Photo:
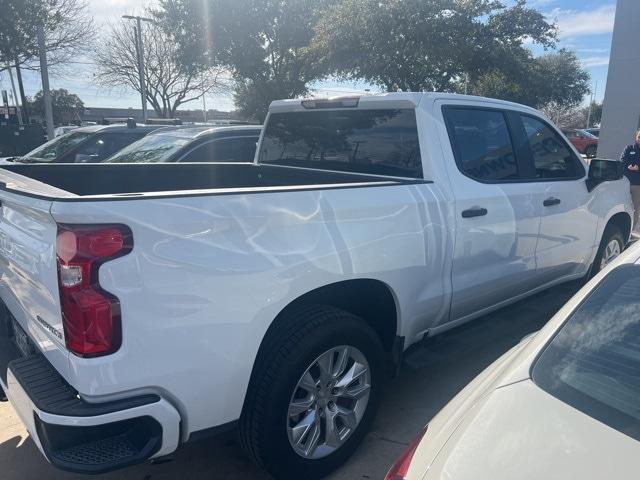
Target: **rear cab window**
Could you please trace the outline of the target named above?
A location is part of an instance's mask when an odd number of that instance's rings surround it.
[[[421,179],[423,174],[415,109],[343,109],[337,110],[314,110],[270,113],[260,147],[258,159],[259,163],[328,170]]]
[[[221,138],[208,141],[192,150],[179,160],[181,162],[253,162],[255,154],[256,146],[259,137],[255,136],[236,136],[234,137]]]
[[[555,397],[597,420],[639,441],[640,438],[640,265],[624,265],[613,270],[605,278],[572,314],[538,358],[532,369],[532,380],[541,388]]]

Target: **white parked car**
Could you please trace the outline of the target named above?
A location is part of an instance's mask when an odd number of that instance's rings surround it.
[[[236,428],[248,454],[278,478],[319,477],[343,462],[362,440],[375,412],[386,367],[401,361],[403,351],[415,343],[546,288],[596,272],[619,254],[629,239],[633,209],[628,186],[618,162],[592,161],[589,168],[556,128],[536,110],[512,103],[450,94],[400,93],[338,99],[280,101],[272,103],[253,163],[11,165],[0,168],[0,297],[7,307],[8,336],[0,348],[0,383],[43,454],[58,468],[96,474],[172,453],[184,442]]]
[[[429,424],[388,473],[386,480],[509,480],[570,479],[597,480],[608,478],[621,480],[638,478],[640,464],[640,245],[634,245],[577,293],[540,332],[525,339],[488,368],[448,404]]]

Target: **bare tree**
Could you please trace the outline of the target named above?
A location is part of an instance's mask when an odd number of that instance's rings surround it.
[[[586,121],[586,116],[584,110],[579,107],[573,106],[561,105],[555,102],[549,102],[540,108],[541,111],[560,128],[583,128]]]
[[[217,68],[206,68],[195,66],[186,66],[177,61],[178,50],[175,43],[160,26],[152,24],[144,24],[142,34],[144,47],[145,79],[148,100],[160,118],[173,118],[178,107],[186,103],[201,98],[205,94],[224,91],[228,87],[224,79],[224,70]],[[135,31],[129,23],[120,22],[111,26],[106,39],[94,57],[96,68],[94,76],[98,83],[107,87],[128,87],[140,92]]]

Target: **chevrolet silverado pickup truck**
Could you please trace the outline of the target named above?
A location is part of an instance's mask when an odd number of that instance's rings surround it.
[[[632,228],[633,209],[628,184],[617,161],[592,160],[589,166],[553,125],[537,111],[514,103],[460,95],[425,93],[396,93],[344,98],[289,100],[272,103],[253,163],[15,165],[0,167],[0,295],[3,305],[0,357],[0,384],[39,449],[54,466],[74,472],[99,473],[172,454],[182,443],[234,429],[248,455],[277,478],[318,478],[345,461],[361,441],[374,416],[385,377],[412,344],[562,282],[589,276],[611,262],[627,244]]]

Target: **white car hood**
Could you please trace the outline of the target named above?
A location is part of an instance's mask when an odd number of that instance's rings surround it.
[[[553,480],[577,479],[582,480],[622,479],[637,480],[640,473],[640,442],[633,439],[580,412],[543,391],[530,380],[526,380],[496,389],[471,409],[440,451],[422,478],[426,480]],[[429,431],[422,442],[429,442]],[[419,458],[414,458],[414,462],[420,462]]]

